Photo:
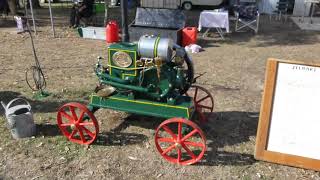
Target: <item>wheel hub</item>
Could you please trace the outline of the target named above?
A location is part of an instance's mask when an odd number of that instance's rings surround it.
[[[180,142],[176,142],[175,144],[176,148],[181,149],[182,147],[181,143]]]

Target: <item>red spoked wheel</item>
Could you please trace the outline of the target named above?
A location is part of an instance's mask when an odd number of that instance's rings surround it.
[[[64,105],[58,110],[57,119],[57,123],[60,129],[64,136],[65,136],[71,141],[79,144],[83,144],[88,145],[95,141],[99,132],[98,122],[97,121],[94,115],[89,110],[87,107],[79,103],[68,103]]]
[[[192,85],[186,94],[188,96],[192,97],[194,103],[195,109],[199,117],[198,117],[200,121],[201,124],[205,123],[208,121],[206,115],[204,114],[213,112],[214,105],[214,101],[213,97],[210,92],[206,89],[202,87],[196,85]]]
[[[188,165],[193,164],[199,161],[203,156],[206,150],[206,140],[205,136],[203,132],[196,124],[191,121],[180,118],[173,118],[167,120],[160,124],[156,131],[155,138],[155,143],[156,147],[159,152],[167,161],[178,164],[183,165]],[[184,137],[183,133],[184,129],[188,131]]]

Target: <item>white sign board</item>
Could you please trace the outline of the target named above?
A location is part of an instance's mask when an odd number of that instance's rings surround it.
[[[264,93],[261,108],[256,143],[256,148],[255,155],[256,159],[282,164],[317,170],[320,170],[320,143],[318,143],[320,136],[320,65],[309,64],[272,59],[269,59],[267,65]]]
[[[282,63],[278,63],[278,68],[272,114],[271,116],[270,129],[267,150],[276,152],[292,154],[309,158],[320,159],[320,143],[316,143],[320,138],[320,67]]]

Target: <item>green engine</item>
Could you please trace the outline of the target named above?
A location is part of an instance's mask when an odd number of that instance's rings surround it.
[[[142,36],[138,43],[126,43],[124,42],[110,45],[108,49],[108,62],[103,62],[99,59],[95,69],[96,74],[98,77],[101,85],[97,87],[97,91],[107,87],[108,91],[107,95],[116,93],[126,96],[131,99],[146,99],[154,101],[164,102],[170,104],[175,104],[177,99],[187,91],[193,82],[193,65],[191,60],[183,48],[173,43],[171,39],[151,36]]]

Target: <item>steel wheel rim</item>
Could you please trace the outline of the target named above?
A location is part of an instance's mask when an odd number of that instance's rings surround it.
[[[98,123],[94,115],[89,111],[87,107],[79,103],[68,103],[59,108],[57,116],[57,123],[59,128],[65,137],[66,136],[71,142],[75,142],[75,143],[88,145],[92,143],[96,140],[99,130]],[[84,117],[88,118],[84,122]],[[66,109],[69,109],[69,112],[66,112]]]
[[[186,2],[183,6],[185,10],[191,10],[192,8],[192,4],[188,2]]]
[[[202,159],[206,150],[206,139],[202,131],[196,124],[191,121],[180,118],[173,118],[167,120],[160,124],[156,131],[155,138],[155,144],[157,149],[162,157],[164,157],[168,161],[172,163],[183,165],[188,165],[193,164],[197,162]],[[184,125],[192,128],[192,130],[186,134],[188,135],[183,136],[182,127]],[[171,124],[177,124],[178,130],[175,134],[169,126]],[[160,130],[163,130],[167,132],[172,136],[170,137],[164,137],[160,135]],[[165,148],[161,147],[160,143],[169,143],[169,147]],[[191,138],[197,135],[200,139],[200,141],[192,141]],[[176,150],[177,154],[172,156],[168,155],[168,153],[174,151],[172,150]],[[195,147],[201,149],[200,153],[196,153]],[[189,158],[184,158],[187,156]]]
[[[204,113],[206,109],[209,113],[213,112],[214,105],[214,101],[213,97],[210,92],[206,89],[200,86],[194,85],[192,85],[189,90],[194,89],[194,93],[193,95],[189,95],[191,94],[187,92],[186,95],[192,97],[192,99],[194,103],[196,113],[198,113],[199,117],[200,123],[204,123],[207,122],[207,118]],[[209,105],[202,104],[208,101]],[[202,96],[201,94],[202,92]]]

